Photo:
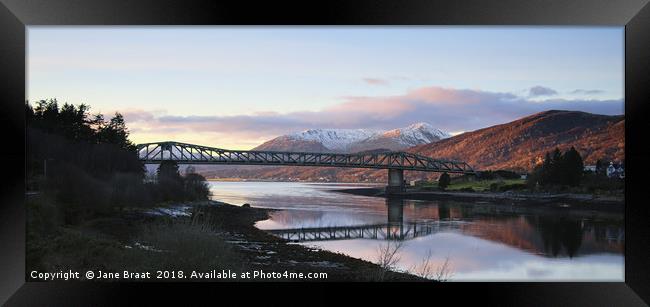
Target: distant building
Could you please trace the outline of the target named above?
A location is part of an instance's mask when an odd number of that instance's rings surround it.
[[[612,163],[611,161],[610,163],[606,170],[606,175],[610,178],[621,178],[621,179],[625,178],[624,166],[622,163],[616,164]]]
[[[619,165],[618,169],[617,167],[617,174],[619,178],[624,179],[625,177],[624,167],[622,165]]]
[[[595,165],[585,165],[584,167],[584,171],[591,172],[596,172],[597,170],[597,166]]]
[[[419,186],[423,184],[424,184],[425,181],[423,180],[411,180],[410,182],[410,186]]]
[[[607,176],[611,178],[613,175],[616,169],[612,162],[609,163],[611,164],[607,167],[606,172]]]

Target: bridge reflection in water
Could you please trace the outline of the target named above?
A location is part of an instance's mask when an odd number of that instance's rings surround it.
[[[354,226],[318,227],[284,229],[277,229],[265,230],[268,232],[279,237],[292,241],[321,241],[334,240],[357,239],[396,240],[407,240],[436,233],[441,231],[460,230],[460,222],[437,220],[439,221],[416,222],[418,221],[404,222],[404,200],[390,198],[386,200],[388,221],[385,223]]]
[[[503,207],[499,209],[491,206],[464,206],[437,204],[436,218],[417,219],[405,221],[404,214],[405,200],[388,198],[386,202],[387,219],[385,223],[347,226],[308,227],[285,229],[264,229],[269,233],[289,241],[300,242],[362,239],[381,240],[408,240],[444,232],[452,232],[500,243],[535,254],[550,257],[573,257],[579,255],[606,253],[622,254],[625,239],[622,219],[585,217],[580,214],[574,216],[565,214],[560,216],[556,213],[545,211],[539,212],[529,208],[513,208]],[[490,213],[495,210],[499,210],[501,216],[495,217]],[[412,211],[413,203],[405,207]]]

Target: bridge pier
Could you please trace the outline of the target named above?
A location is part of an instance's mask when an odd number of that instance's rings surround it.
[[[402,169],[388,169],[388,184],[386,187],[386,194],[391,194],[405,191],[404,178],[404,174]]]

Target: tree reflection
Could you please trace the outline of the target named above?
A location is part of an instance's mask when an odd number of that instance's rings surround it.
[[[581,246],[584,232],[581,220],[568,217],[556,217],[536,216],[533,222],[537,227],[541,236],[545,253],[554,257],[558,257],[563,249],[570,258],[574,257]]]
[[[438,211],[439,219],[442,220],[447,220],[450,218],[451,214],[451,208],[448,204],[444,203],[440,203],[438,206]]]

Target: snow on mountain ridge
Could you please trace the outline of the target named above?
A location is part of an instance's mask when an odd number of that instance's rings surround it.
[[[427,123],[419,122],[421,123],[416,123],[404,128],[399,128],[387,131],[382,136],[396,138],[399,143],[405,146],[413,146],[428,143],[450,137],[452,136],[448,133],[440,130]]]
[[[347,152],[351,150],[364,150],[371,149],[378,146],[382,148],[399,149],[433,142],[450,137],[450,134],[440,130],[427,123],[419,122],[406,127],[389,130],[365,129],[310,129],[281,136],[262,145],[267,147],[268,143],[285,144],[288,142],[305,142],[318,143],[330,150],[341,152]]]
[[[322,145],[331,150],[347,150],[351,144],[357,142],[370,138],[383,132],[382,130],[362,129],[311,129],[286,135],[286,137],[293,140],[310,141],[316,141],[322,143]]]

